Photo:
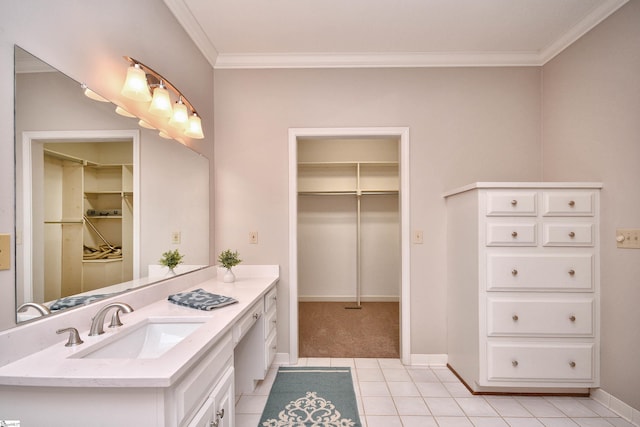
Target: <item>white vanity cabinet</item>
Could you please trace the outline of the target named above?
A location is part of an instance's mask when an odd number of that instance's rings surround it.
[[[159,295],[163,298],[145,306],[126,301],[137,308],[122,319],[124,324],[118,331],[109,331],[97,337],[87,337],[87,331],[79,331],[85,343],[77,347],[65,347],[62,341],[0,367],[0,416],[21,421],[23,425],[72,426],[105,426],[117,425],[143,427],[233,427],[237,376],[250,379],[248,388],[239,392],[252,391],[256,380],[263,380],[276,351],[269,346],[275,345],[276,293],[278,267],[247,266],[244,271],[247,277],[240,276],[232,286],[215,280],[215,266],[200,274],[207,278],[188,287],[197,288],[234,298],[239,302],[207,312],[174,305],[168,302],[165,295],[177,291],[166,281],[142,291]],[[87,357],[92,349],[110,342],[119,334],[126,338],[142,322],[152,318],[165,322],[202,323],[195,330],[158,357],[135,357],[129,356]],[[44,334],[57,327],[38,325]],[[176,282],[188,279],[185,275],[175,278]]]
[[[237,343],[234,353],[236,369],[236,393],[240,394],[254,391],[257,381],[264,380],[270,366],[274,359],[276,350],[276,321],[277,317],[276,302],[277,288],[273,287],[270,291],[266,293],[263,299],[255,304],[236,325],[234,329],[234,339]]]
[[[499,391],[516,392],[587,393],[588,389],[599,385],[599,198],[600,183],[477,183],[446,194],[447,212],[448,306],[448,362],[451,369],[476,393]]]

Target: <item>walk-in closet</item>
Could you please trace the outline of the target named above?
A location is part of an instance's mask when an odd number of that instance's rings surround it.
[[[297,212],[299,352],[300,357],[399,357],[399,301],[401,276],[399,182],[399,138],[319,138],[299,138],[297,143],[298,165],[297,177],[298,199]]]

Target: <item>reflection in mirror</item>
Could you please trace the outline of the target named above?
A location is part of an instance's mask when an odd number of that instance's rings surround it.
[[[83,95],[81,85],[16,46],[15,102],[16,150],[16,304],[18,322],[43,316],[121,292],[165,278],[166,273],[157,264],[162,253],[170,249],[180,249],[186,261],[177,272],[184,272],[208,265],[208,160],[176,141],[159,138],[155,132],[138,130],[135,120],[116,115],[113,104],[92,100]]]

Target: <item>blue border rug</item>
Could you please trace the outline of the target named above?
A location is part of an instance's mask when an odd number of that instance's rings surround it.
[[[270,393],[258,427],[280,427],[285,426],[308,427],[361,427],[351,373],[351,369],[347,367],[280,367]]]

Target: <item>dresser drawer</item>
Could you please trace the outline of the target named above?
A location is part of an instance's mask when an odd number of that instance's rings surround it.
[[[487,335],[492,336],[594,336],[594,299],[590,297],[572,298],[567,297],[554,299],[544,298],[535,299],[499,298],[487,298]]]
[[[272,309],[276,310],[277,298],[277,287],[273,287],[265,296],[264,298],[265,304],[265,309],[264,307],[265,312],[269,312]]]
[[[594,246],[594,239],[593,224],[587,223],[563,224],[554,224],[548,223],[543,225],[543,246]]]
[[[269,336],[272,332],[276,330],[277,324],[277,312],[275,309],[265,313],[264,331],[264,335],[265,337]]]
[[[504,255],[488,254],[487,259],[487,291],[529,291],[533,290],[560,291],[588,291],[593,290],[594,283],[593,278],[593,254],[553,255],[539,255],[535,254],[519,255]]]
[[[263,314],[263,305],[261,301],[253,305],[250,310],[234,325],[233,330],[233,342],[236,344],[240,342],[240,341],[249,330]]]
[[[511,224],[499,223],[488,223],[486,241],[487,246],[537,246],[536,231],[536,223],[515,223]]]
[[[542,211],[543,216],[594,216],[594,201],[595,197],[594,192],[590,191],[579,192],[573,191],[543,192],[542,199],[543,206]]]
[[[536,203],[536,191],[510,191],[506,192],[496,191],[487,193],[487,216],[536,216],[537,212]]]
[[[548,343],[503,343],[489,342],[488,347],[488,364],[487,375],[489,381],[504,380],[558,381],[592,382],[595,378],[594,362],[595,358],[595,344],[591,343],[562,344]]]

